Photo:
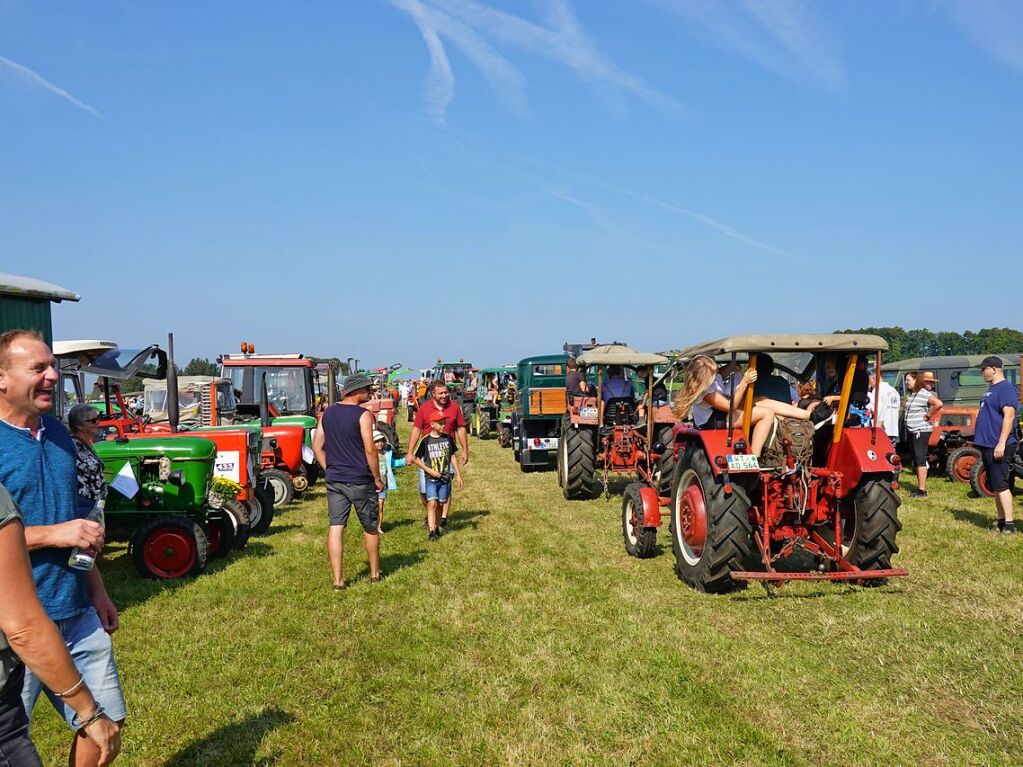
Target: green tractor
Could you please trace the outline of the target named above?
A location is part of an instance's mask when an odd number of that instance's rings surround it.
[[[442,381],[447,385],[452,401],[457,402],[461,409],[467,425],[473,424],[476,407],[477,383],[477,372],[470,363],[460,360],[456,362],[444,362],[439,359],[437,364],[431,372],[430,379]]]
[[[478,382],[475,399],[475,408],[472,420],[468,422],[471,434],[482,439],[497,437],[502,446],[506,447],[511,445],[510,430],[506,426],[510,424],[511,414],[514,407],[514,393],[517,374],[517,368],[513,366],[479,369],[477,378]],[[492,392],[491,383],[496,384],[497,392]]]

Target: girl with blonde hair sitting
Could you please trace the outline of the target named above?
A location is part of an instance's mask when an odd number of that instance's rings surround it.
[[[700,355],[690,361],[686,368],[683,386],[676,395],[673,410],[675,417],[681,421],[691,416],[697,429],[726,429],[730,404],[725,384],[715,361],[710,357]],[[752,455],[759,455],[771,433],[775,418],[782,417],[809,420],[813,402],[808,409],[801,409],[790,404],[764,398],[756,401],[751,414],[750,450]],[[733,425],[741,429],[744,425],[743,398],[747,390],[757,379],[756,370],[747,370],[734,387]]]

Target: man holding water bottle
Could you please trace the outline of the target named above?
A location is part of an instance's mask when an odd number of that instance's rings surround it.
[[[0,484],[4,485],[21,508],[35,582],[43,607],[61,632],[72,659],[101,709],[93,714],[107,717],[120,726],[127,715],[110,636],[118,627],[118,612],[107,594],[99,570],[94,566],[85,571],[89,558],[100,550],[104,541],[102,524],[88,520],[89,506],[78,501],[75,445],[63,424],[48,415],[60,382],[53,355],[41,336],[34,331],[14,330],[0,334]],[[72,743],[70,765],[100,765],[100,749],[84,732],[76,713],[48,689],[44,692],[76,733]],[[29,717],[43,686],[33,674],[26,673],[22,697]],[[81,556],[76,557],[76,568],[68,563],[76,548]]]

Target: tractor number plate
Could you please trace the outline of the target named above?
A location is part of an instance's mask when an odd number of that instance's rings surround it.
[[[729,454],[727,457],[727,464],[729,472],[740,472],[759,471],[759,463],[757,455],[741,454]]]
[[[530,450],[550,450],[557,449],[558,445],[558,438],[527,438],[525,441],[525,449]]]
[[[579,409],[579,414],[580,418],[589,419],[597,419],[597,407],[583,407]]]

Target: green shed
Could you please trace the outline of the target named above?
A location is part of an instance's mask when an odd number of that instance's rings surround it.
[[[35,329],[43,334],[48,344],[52,346],[52,328],[51,303],[58,303],[62,301],[80,301],[80,295],[56,285],[37,279],[0,272],[0,332],[16,328]]]

